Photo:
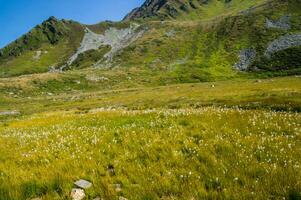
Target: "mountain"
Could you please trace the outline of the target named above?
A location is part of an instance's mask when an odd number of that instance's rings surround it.
[[[219,1],[211,0],[205,1],[183,0],[148,0],[140,7],[133,10],[130,14],[125,17],[124,21],[134,21],[151,24],[156,27],[151,34],[152,39],[142,45],[145,53],[139,58],[135,57],[135,60],[150,60],[148,66],[160,66],[177,71],[180,76],[184,76],[195,77],[200,80],[208,80],[208,77],[222,77],[226,76],[230,77],[240,71],[244,71],[260,73],[281,74],[299,74],[301,65],[300,52],[300,42],[301,26],[300,21],[301,5],[300,1],[282,1],[278,0],[268,1],[252,1],[246,0],[240,1],[234,0],[228,1]],[[122,58],[130,57],[129,53],[125,52],[126,56]],[[131,54],[138,55],[141,50]],[[182,77],[183,79],[190,80],[190,78]],[[154,25],[157,20],[161,21]],[[155,44],[150,44],[152,40]]]
[[[140,7],[136,8],[131,12],[124,18],[125,21],[134,20],[144,20],[148,19],[155,20],[168,20],[172,19],[181,20],[186,19],[203,20],[222,15],[226,15],[241,10],[249,8],[253,6],[259,5],[265,2],[264,0],[245,0],[241,1],[233,0],[148,0]]]
[[[0,200],[64,200],[68,199],[141,200],[181,200],[218,199],[231,200],[254,199],[273,199],[301,200],[301,0],[147,0],[142,6],[136,9],[119,22],[106,21],[91,25],[51,17],[14,42],[0,50]]]
[[[72,69],[97,68],[111,70],[115,68],[123,69],[136,68],[142,69],[152,73],[159,72],[166,75],[163,82],[172,82],[179,81],[183,82],[215,80],[234,77],[238,75],[253,74],[279,75],[300,74],[301,70],[301,0],[148,0],[140,7],[135,9],[120,22],[112,22],[108,21],[93,25],[85,25],[73,21],[61,20],[52,17],[0,51],[0,77],[6,77],[51,71],[64,71]]]
[[[73,21],[59,20],[54,17],[50,17],[50,18],[34,28],[31,31],[7,46],[0,50],[0,76],[9,76],[43,72],[47,71],[50,67],[58,65],[66,60],[72,52],[74,52],[78,47],[84,34],[84,27],[80,24]]]

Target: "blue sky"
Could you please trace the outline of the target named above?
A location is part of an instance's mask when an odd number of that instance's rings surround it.
[[[108,20],[116,21],[120,20],[132,9],[142,4],[145,0],[0,0],[0,48],[6,45],[19,37],[49,17],[54,16],[60,19],[71,19],[87,24],[94,24],[101,21]]]

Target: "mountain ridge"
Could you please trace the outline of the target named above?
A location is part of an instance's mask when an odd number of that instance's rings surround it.
[[[197,9],[197,7],[203,4],[207,4],[209,0],[201,0],[197,1],[189,0],[184,0],[179,1],[175,0],[146,0],[144,4],[140,7],[138,7],[132,10],[124,19],[126,21],[131,20],[135,20],[141,18],[155,18],[172,19],[176,18],[178,14],[182,11],[183,12],[188,12],[190,8],[191,9]],[[225,0],[228,1],[230,0]]]
[[[14,42],[0,50],[0,76],[4,77],[43,72],[60,69],[80,69],[94,66],[109,68],[121,66],[125,68],[138,66],[148,69],[154,68],[158,70],[162,68],[186,74],[192,69],[193,73],[187,76],[196,76],[196,80],[209,80],[205,77],[226,75],[230,77],[242,71],[249,71],[253,72],[268,71],[275,73],[279,68],[284,74],[291,73],[299,73],[301,64],[298,58],[299,54],[299,37],[301,26],[299,19],[301,11],[300,1],[260,0],[251,1],[247,0],[240,1],[236,0],[224,1],[210,0],[206,1],[188,0],[147,0],[142,6],[133,10],[121,22],[111,22],[107,21],[94,25],[86,25],[67,20],[61,20],[51,17]],[[84,41],[87,27],[93,33],[103,38],[96,47],[84,49],[76,58],[80,59],[68,62],[79,49]],[[104,59],[112,46],[112,40],[127,44],[116,50],[110,59]],[[143,29],[143,33],[128,43],[126,34],[136,34]],[[269,57],[265,56],[268,48],[274,42],[276,46]],[[134,24],[138,24],[140,28],[136,30],[129,29]],[[170,10],[176,10],[176,15],[170,14]],[[106,34],[108,40],[103,40]],[[285,46],[281,42],[289,45]]]
[[[204,19],[208,18],[206,11],[206,9],[212,5],[219,7],[227,8],[223,11],[231,10],[231,6],[235,5],[238,2],[234,0],[146,0],[141,6],[133,9],[129,14],[124,17],[123,21],[140,20],[178,20],[186,16],[188,20],[195,19]],[[252,1],[244,0],[240,2],[242,5],[241,9],[243,10],[248,7],[255,6],[258,1],[260,3],[268,1],[258,0]],[[188,17],[191,13],[195,16]],[[244,7],[244,5],[247,1],[247,6]],[[221,12],[216,14],[222,14]]]

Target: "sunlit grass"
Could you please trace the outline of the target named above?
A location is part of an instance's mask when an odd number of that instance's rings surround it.
[[[216,106],[199,109],[179,109],[175,110],[163,109],[135,111],[104,109],[94,109],[85,114],[77,114],[73,111],[38,114],[25,119],[12,121],[1,127],[0,146],[0,199],[23,199],[37,197],[45,199],[63,199],[68,197],[74,180],[84,178],[93,182],[93,188],[88,191],[89,197],[101,196],[107,199],[114,199],[119,195],[132,199],[202,199],[206,198],[239,199],[250,199],[287,198],[291,195],[299,194],[301,190],[300,178],[301,146],[301,114],[295,113],[217,108]],[[114,165],[116,171],[115,175],[108,173],[106,168],[110,165]],[[117,193],[114,189],[114,184],[122,184],[122,193]]]

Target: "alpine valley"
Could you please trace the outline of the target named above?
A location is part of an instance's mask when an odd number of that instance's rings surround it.
[[[254,199],[280,199],[301,200],[301,0],[146,0],[144,4],[134,9],[119,22],[106,21],[93,25],[87,25],[74,21],[51,17],[24,35],[0,50],[0,200],[43,200],[64,199],[143,200]]]

